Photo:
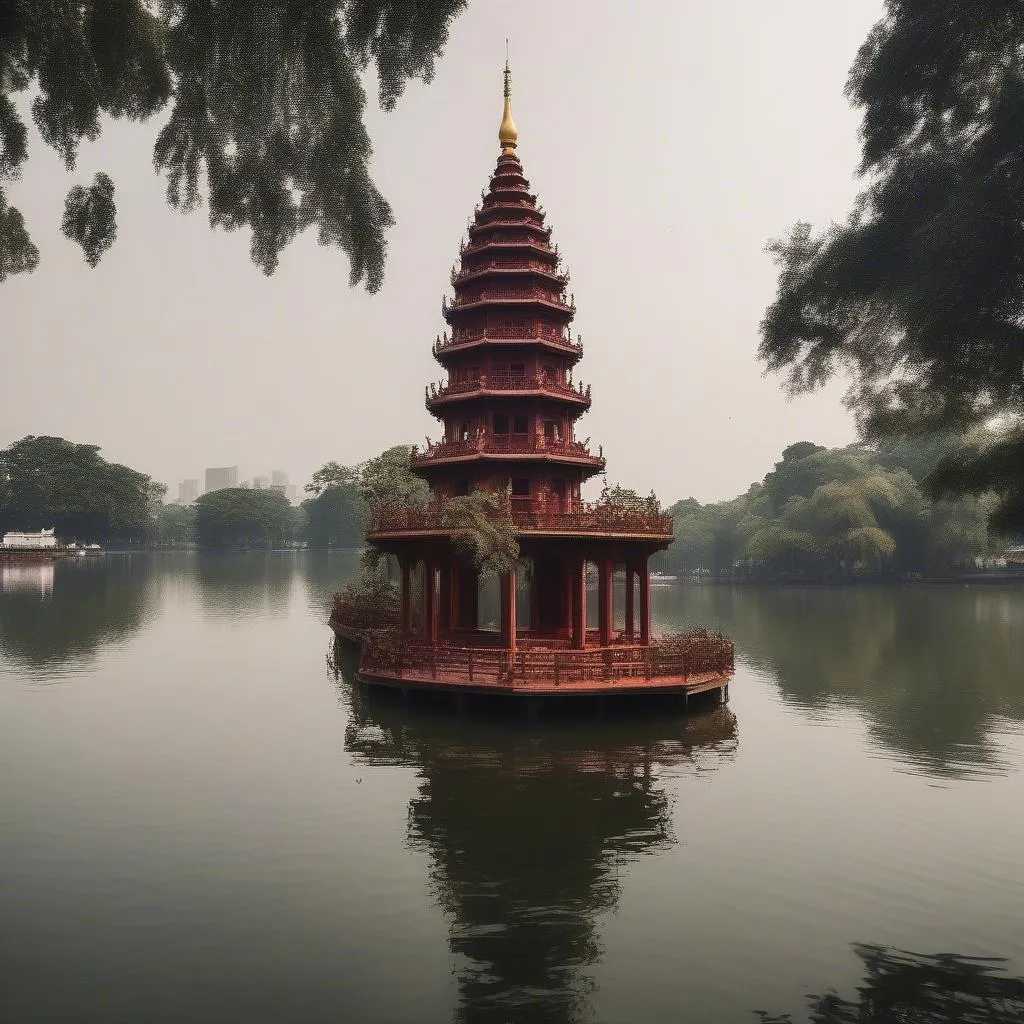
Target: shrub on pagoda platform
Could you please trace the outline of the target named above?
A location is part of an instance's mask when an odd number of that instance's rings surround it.
[[[452,498],[445,504],[442,514],[442,523],[445,529],[452,531],[452,543],[461,559],[471,564],[484,576],[501,576],[509,574],[516,568],[519,556],[519,547],[507,492],[492,493],[477,490],[468,495]]]

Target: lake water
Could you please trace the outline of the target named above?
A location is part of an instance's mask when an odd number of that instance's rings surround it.
[[[835,989],[847,1003],[876,1000],[888,977],[919,1014],[857,1020],[951,1020],[955,1008],[991,997],[995,1021],[1024,1020],[1024,918],[1024,588],[776,589],[681,586],[654,590],[653,614],[661,630],[705,623],[735,637],[738,667],[728,707],[685,717],[671,706],[583,716],[458,713],[448,702],[409,701],[353,683],[349,659],[335,658],[326,619],[329,597],[356,568],[354,554],[283,553],[245,556],[117,555],[51,569],[0,567],[0,1019],[7,1024],[54,1022],[526,1022],[758,1021],[755,1011],[806,1021],[809,997]],[[958,958],[918,959],[897,952],[1000,958],[980,973]]]

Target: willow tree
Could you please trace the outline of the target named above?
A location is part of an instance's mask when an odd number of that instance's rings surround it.
[[[2,183],[19,178],[28,160],[27,129],[20,109],[31,95],[31,114],[41,136],[72,172],[82,140],[97,140],[109,118],[144,122],[167,110],[152,156],[156,171],[166,173],[168,203],[184,211],[206,206],[211,227],[251,229],[251,258],[268,275],[274,271],[281,251],[300,232],[315,225],[320,243],[339,247],[350,260],[350,283],[376,291],[383,281],[386,230],[394,223],[391,208],[370,177],[371,142],[364,123],[363,73],[373,66],[381,108],[392,110],[410,78],[430,80],[453,18],[466,6],[466,0],[172,0],[4,0],[0,5],[0,278],[34,269],[40,258],[19,210],[9,204]],[[116,236],[115,184],[101,171],[89,185],[76,184],[67,195],[62,230],[82,246],[87,262],[94,267]]]
[[[862,190],[845,222],[817,232],[803,222],[769,246],[780,267],[777,297],[762,320],[760,354],[771,371],[785,371],[791,391],[813,390],[842,369],[853,377],[847,398],[868,437],[953,430],[964,434],[977,425],[999,420],[1000,434],[949,452],[927,481],[933,494],[993,491],[999,496],[992,522],[1003,529],[1024,529],[1024,7],[1014,0],[887,0],[885,14],[861,47],[849,77],[846,95],[862,112]]]

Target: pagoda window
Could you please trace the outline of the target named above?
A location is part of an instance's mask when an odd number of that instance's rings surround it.
[[[455,496],[467,496],[470,492],[470,485],[468,479],[463,478],[456,481],[455,488]]]
[[[513,478],[511,482],[511,493],[513,497],[529,497],[530,493],[530,481],[526,478]]]
[[[514,416],[513,421],[513,434],[527,434],[529,431],[529,419],[527,415],[519,414]]]
[[[509,365],[509,373],[512,378],[525,378],[525,363],[515,363]]]
[[[495,413],[492,421],[494,434],[507,435],[509,432],[509,418],[507,414]]]
[[[555,383],[558,379],[555,368],[551,365],[547,365],[547,364],[542,367],[542,373],[544,381],[548,383]]]
[[[471,423],[468,421],[464,421],[459,428],[458,435],[459,440],[464,441],[469,441],[471,437]]]

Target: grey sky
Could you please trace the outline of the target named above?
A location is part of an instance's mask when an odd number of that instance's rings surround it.
[[[442,376],[429,347],[444,325],[439,307],[466,223],[497,159],[504,38],[509,36],[520,156],[570,270],[586,353],[575,377],[593,386],[594,406],[576,430],[605,448],[609,481],[656,492],[667,503],[690,494],[703,501],[731,497],[767,472],[785,444],[807,439],[834,446],[854,439],[852,420],[841,406],[842,384],[790,402],[755,359],[758,322],[774,294],[775,274],[764,243],[800,218],[819,224],[844,216],[856,191],[857,118],[841,94],[854,53],[881,12],[881,0],[576,0],[470,0],[429,87],[414,82],[391,115],[369,106],[375,179],[395,210],[385,286],[376,297],[348,287],[344,255],[318,246],[312,231],[284,252],[277,274],[268,280],[248,259],[248,234],[211,233],[202,212],[185,218],[164,205],[164,184],[151,170],[152,142],[162,117],[149,126],[114,126],[84,150],[73,178],[35,135],[24,179],[10,188],[43,254],[39,270],[0,285],[3,362],[0,446],[29,434],[53,434],[102,446],[104,454],[175,486],[208,466],[238,464],[243,477],[285,468],[299,484],[328,459],[354,464],[391,445],[439,437],[439,426],[423,409],[423,385]],[[103,168],[118,184],[119,240],[94,271],[59,233],[63,194]]]

